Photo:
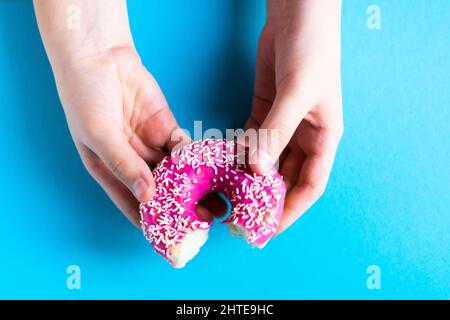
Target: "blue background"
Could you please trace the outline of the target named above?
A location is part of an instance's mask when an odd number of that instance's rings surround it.
[[[57,95],[50,68],[36,26],[31,1],[0,1],[0,204],[0,298],[383,298],[450,298],[450,191],[449,187],[450,113],[450,2],[446,0],[418,1],[376,0],[382,11],[382,30],[374,31],[366,28],[368,1],[343,1],[343,93],[345,113],[345,132],[326,194],[302,219],[262,251],[253,250],[240,240],[230,238],[223,226],[214,225],[209,241],[198,256],[183,270],[175,270],[154,253],[141,234],[128,223],[84,170],[71,140]],[[129,0],[129,12],[135,42],[145,64],[158,80],[182,127],[192,129],[194,120],[203,120],[204,127],[233,128],[242,126],[250,108],[257,38],[264,21],[265,6],[263,1],[220,0],[210,1],[149,1]],[[72,264],[80,265],[82,274],[82,290],[66,289],[66,267]],[[373,263],[381,268],[381,290],[368,290],[366,268]]]

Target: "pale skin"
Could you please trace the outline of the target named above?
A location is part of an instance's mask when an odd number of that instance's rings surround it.
[[[143,65],[135,48],[129,26],[125,0],[33,0],[40,31],[54,74],[58,90],[71,134],[81,158],[88,171],[103,188],[110,198],[132,223],[139,225],[138,204],[151,199],[155,185],[149,165],[154,165],[181,143],[189,143],[188,137],[179,135],[179,126],[157,82]],[[254,171],[265,172],[280,156],[280,171],[289,186],[286,202],[278,233],[284,231],[319,198],[325,188],[343,128],[340,76],[340,0],[267,0],[267,21],[259,42],[253,109],[246,128],[278,129],[280,139],[277,145],[254,151],[259,162],[251,166]],[[67,27],[67,7],[74,4],[81,9],[82,18],[79,29],[71,30]],[[223,203],[211,196],[198,211],[204,216],[210,213],[223,213]],[[175,131],[179,139],[174,140],[172,135]]]
[[[255,152],[258,160],[252,169],[258,172],[265,172],[279,158],[279,169],[285,180],[288,188],[283,215],[277,233],[281,233],[303,214],[313,204],[317,201],[325,190],[339,142],[343,133],[343,121],[340,70],[340,34],[341,0],[267,0],[267,21],[259,41],[252,113],[246,128],[267,129],[275,129],[279,138],[277,142]]]

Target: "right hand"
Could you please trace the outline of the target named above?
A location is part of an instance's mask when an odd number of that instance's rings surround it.
[[[133,47],[118,47],[101,53],[85,56],[69,63],[55,76],[59,93],[64,109],[72,137],[87,170],[102,187],[117,206],[131,222],[138,226],[140,221],[139,210],[139,203],[151,200],[155,185],[153,176],[149,166],[157,163],[182,141],[188,143],[189,137],[179,134],[182,130],[177,130],[179,140],[173,141],[170,136],[179,127],[158,84],[142,64],[139,56]]]

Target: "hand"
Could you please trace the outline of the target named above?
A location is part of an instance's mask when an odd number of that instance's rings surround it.
[[[279,172],[284,176],[288,189],[283,213],[278,232],[282,232],[304,213],[324,192],[343,130],[340,66],[340,26],[341,0],[267,0],[267,21],[259,41],[252,113],[245,128],[266,129],[277,133],[275,143],[264,146],[260,144],[257,150],[252,151],[255,162],[251,166],[255,172],[264,172],[272,166],[279,157]]]
[[[138,227],[140,218],[138,203],[150,200],[154,189],[154,180],[148,164],[154,165],[170,152],[175,146],[179,147],[191,140],[179,128],[158,85],[155,80],[142,64],[134,46],[128,20],[126,0],[77,0],[75,7],[72,0],[33,0],[39,28],[54,74],[71,133],[83,162],[88,170],[127,217]],[[227,208],[218,195],[210,194],[200,201],[197,211],[202,218],[208,220],[212,219],[213,214],[223,214]],[[68,28],[65,20],[81,18],[77,28]],[[73,8],[78,9],[82,16],[73,15]]]
[[[156,81],[142,64],[136,51],[131,47],[122,47],[85,57],[72,62],[57,77],[58,88],[72,136],[84,164],[90,173],[120,209],[135,225],[139,225],[139,202],[149,201],[154,190],[154,180],[148,164],[155,164],[168,154],[179,141],[170,139],[172,134],[179,127]]]

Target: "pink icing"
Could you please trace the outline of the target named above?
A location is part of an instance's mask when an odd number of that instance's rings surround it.
[[[171,262],[171,248],[180,243],[188,233],[198,230],[208,230],[211,222],[204,221],[198,217],[195,210],[197,204],[202,197],[211,192],[222,192],[228,199],[232,206],[230,216],[222,223],[238,225],[247,231],[247,242],[253,246],[263,246],[272,236],[276,232],[282,212],[286,190],[284,182],[278,172],[274,169],[263,175],[251,172],[246,163],[247,153],[246,149],[232,141],[209,139],[201,141],[197,141],[182,148],[160,162],[153,172],[155,178],[156,190],[152,200],[140,206],[144,234],[157,252]]]

